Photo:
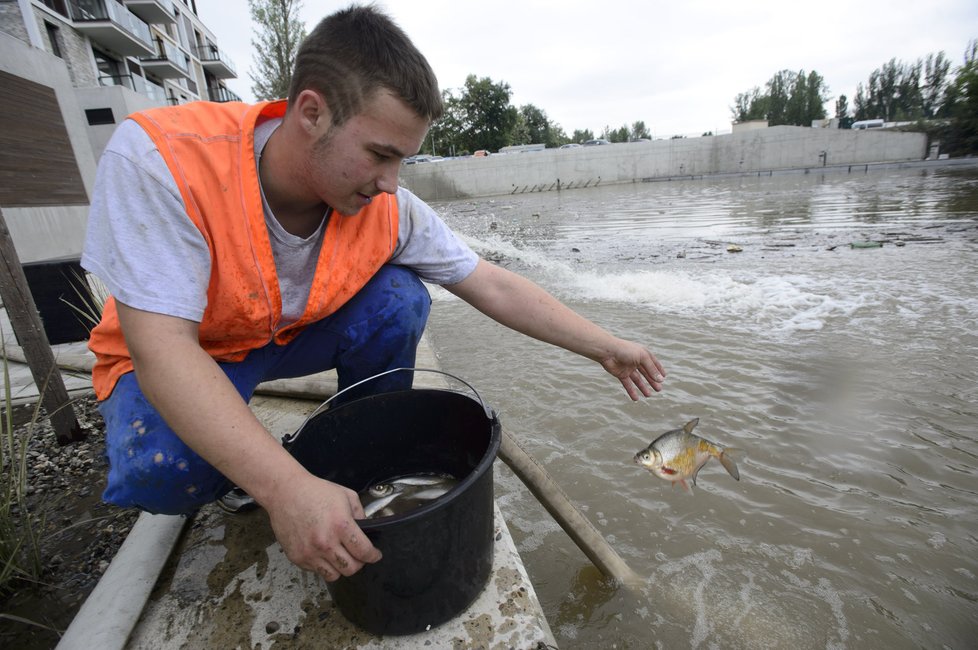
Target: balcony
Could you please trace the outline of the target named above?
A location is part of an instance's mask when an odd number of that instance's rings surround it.
[[[191,78],[187,55],[175,45],[160,38],[156,38],[156,54],[152,56],[141,56],[140,61],[144,70],[164,79],[181,78]]]
[[[99,85],[104,87],[119,86],[123,86],[133,91],[149,98],[159,105],[164,105],[167,101],[166,93],[163,87],[142,77],[128,74],[111,76],[105,75],[98,78]]]
[[[208,87],[208,95],[210,100],[214,102],[240,102],[241,98],[227,88],[215,86],[216,87]]]
[[[74,28],[95,42],[123,56],[141,56],[153,54],[154,50],[149,26],[137,17],[116,0],[70,0],[69,7]]]
[[[237,77],[236,69],[232,61],[228,58],[214,45],[210,44],[196,47],[196,53],[204,69],[209,72],[215,77],[219,79],[233,78]]]
[[[172,24],[176,22],[175,10],[171,0],[125,0],[126,7],[134,14],[149,24]]]

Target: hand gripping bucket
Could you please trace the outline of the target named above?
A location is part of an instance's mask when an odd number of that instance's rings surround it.
[[[399,369],[387,372],[412,371],[439,372],[455,379],[471,389],[477,399],[452,390],[414,389],[371,395],[333,406],[328,399],[284,444],[289,451],[310,473],[359,492],[372,485],[395,477],[422,473],[448,473],[460,481],[448,494],[404,514],[357,522],[383,556],[382,560],[327,585],[330,595],[344,616],[367,632],[382,635],[412,634],[437,626],[464,611],[485,587],[492,569],[494,525],[492,465],[500,446],[501,430],[498,419],[469,384],[445,372],[422,369]]]

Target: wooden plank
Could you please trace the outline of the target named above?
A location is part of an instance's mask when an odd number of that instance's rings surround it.
[[[83,440],[85,435],[76,418],[61,374],[44,330],[25,276],[4,218],[0,209],[0,293],[14,332],[22,347],[40,396],[41,402],[45,407],[59,443],[63,445],[75,441]]]

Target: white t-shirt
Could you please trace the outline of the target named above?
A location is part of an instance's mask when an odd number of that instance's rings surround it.
[[[82,266],[100,278],[118,301],[138,309],[201,322],[206,306],[212,259],[202,234],[187,215],[180,192],[163,158],[146,132],[135,122],[127,119],[116,129],[99,162],[91,205]],[[479,258],[426,204],[403,187],[396,192],[399,216],[398,243],[390,262],[413,269],[424,281],[436,284],[455,284],[473,272]],[[265,216],[283,300],[282,327],[298,319],[305,309],[323,237],[325,220],[311,237],[303,238],[288,233],[276,220],[263,196]],[[273,131],[282,121],[275,118],[258,125],[255,135],[256,162]]]

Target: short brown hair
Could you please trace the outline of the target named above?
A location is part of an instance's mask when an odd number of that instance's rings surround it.
[[[436,77],[427,61],[401,29],[387,16],[371,5],[354,6],[325,17],[302,43],[298,51],[288,97],[291,104],[304,89],[311,89],[323,95],[332,114],[332,124],[339,125],[362,110],[365,103],[380,89],[387,89],[407,103],[419,116],[433,122],[443,114],[443,106]]]

